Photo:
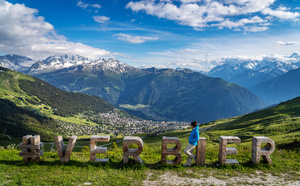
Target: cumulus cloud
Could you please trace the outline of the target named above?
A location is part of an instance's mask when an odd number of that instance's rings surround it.
[[[101,5],[97,4],[91,4],[93,5],[85,3],[84,2],[79,0],[77,3],[77,6],[82,8],[85,9],[89,7],[95,8],[98,9],[102,8]]]
[[[191,26],[196,30],[202,30],[207,27],[211,27],[216,26],[220,28],[225,28],[254,32],[267,30],[265,26],[260,26],[259,23],[265,23],[271,20],[266,18],[275,17],[281,19],[289,19],[296,20],[300,15],[298,12],[291,12],[288,8],[281,6],[276,9],[273,9],[275,0],[225,0],[221,1],[215,0],[176,0],[172,1],[168,0],[162,0],[158,1],[150,0],[141,0],[139,1],[132,1],[127,4],[126,8],[130,9],[135,12],[143,11],[150,15],[178,22],[179,24]],[[253,14],[257,16],[252,17]],[[260,17],[256,14],[262,15]]]
[[[45,21],[43,17],[36,15],[38,14],[38,10],[26,7],[24,4],[12,4],[4,0],[0,0],[0,51],[3,53],[11,53],[28,56],[35,59],[46,57],[50,55],[61,54],[76,54],[81,55],[92,58],[95,58],[112,55],[108,51],[92,47],[79,43],[70,42],[63,36],[56,34],[54,26],[49,23]]]
[[[297,43],[293,41],[288,42],[278,41],[274,43],[274,45],[279,46],[283,46],[296,45]]]
[[[109,17],[103,16],[93,16],[94,21],[100,23],[105,23],[109,21],[111,19]]]
[[[130,43],[137,44],[143,43],[147,41],[152,41],[160,39],[156,37],[150,37],[136,36],[132,36],[128,34],[118,33],[120,34],[116,34],[113,36],[117,36],[119,40],[121,40],[126,41]]]
[[[297,12],[289,12],[287,11],[288,9],[284,7],[280,7],[276,10],[273,10],[269,8],[264,9],[262,12],[262,14],[268,15],[282,19],[295,19],[300,16],[300,14]]]

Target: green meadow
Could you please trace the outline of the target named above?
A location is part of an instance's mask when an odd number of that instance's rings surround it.
[[[47,143],[44,148],[45,152],[39,163],[24,163],[18,155],[19,151],[15,145],[10,145],[5,148],[1,146],[0,153],[0,185],[83,185],[87,184],[100,185],[143,185],[146,179],[163,185],[163,182],[160,183],[160,176],[166,173],[170,173],[179,177],[185,178],[202,179],[208,178],[212,176],[218,179],[225,181],[233,177],[245,176],[252,177],[259,171],[266,175],[270,174],[285,180],[292,181],[296,181],[300,179],[300,143],[296,138],[293,140],[284,140],[284,144],[277,141],[281,138],[270,138],[276,141],[277,146],[275,151],[271,156],[273,163],[272,165],[264,163],[261,159],[261,164],[255,166],[250,162],[251,158],[251,144],[249,140],[242,135],[237,135],[242,139],[242,143],[238,144],[228,144],[238,149],[238,154],[226,156],[228,159],[233,158],[238,160],[241,164],[230,166],[220,166],[218,163],[218,156],[219,144],[216,139],[217,128],[224,124],[218,124],[213,128],[200,134],[207,138],[206,157],[206,167],[199,167],[194,165],[188,168],[181,166],[186,163],[187,156],[183,152],[184,148],[188,145],[188,138],[190,130],[172,132],[154,137],[143,137],[144,147],[141,157],[145,165],[134,162],[131,158],[128,164],[123,164],[122,159],[123,159],[122,138],[113,138],[107,143],[100,143],[97,145],[103,145],[107,144],[108,150],[107,154],[101,154],[96,158],[110,158],[109,163],[97,163],[89,161],[89,140],[78,140],[76,144],[69,163],[61,163],[54,144]],[[179,166],[165,165],[160,164],[161,156],[161,150],[162,136],[170,136],[179,138],[182,146],[181,153],[183,161]],[[249,182],[242,182],[238,184],[249,184]],[[229,133],[222,132],[225,135],[230,135],[230,130]],[[168,156],[168,159],[173,159],[173,156]],[[169,148],[173,147],[170,144]]]

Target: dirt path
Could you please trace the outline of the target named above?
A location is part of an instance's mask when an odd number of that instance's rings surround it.
[[[180,177],[175,173],[166,172],[158,177],[153,177],[153,173],[148,173],[148,178],[143,181],[143,185],[147,186],[164,185],[281,185],[300,186],[300,179],[290,181],[291,179],[288,174],[283,174],[276,176],[269,174],[264,173],[260,171],[256,171],[256,174],[243,175],[239,176],[227,177],[223,177],[219,175],[208,176],[204,176],[200,174],[199,175],[200,178]]]

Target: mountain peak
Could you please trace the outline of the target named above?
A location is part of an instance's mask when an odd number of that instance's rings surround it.
[[[30,74],[34,74],[41,73],[50,72],[62,69],[80,65],[87,64],[93,62],[93,61],[89,59],[82,56],[76,55],[53,55],[55,56],[51,56],[43,60],[41,60],[35,63],[30,69]]]
[[[1,56],[0,57],[0,66],[4,66],[3,67],[18,71],[25,72],[34,62],[33,60],[25,56],[22,56],[14,54],[7,54],[9,55]]]

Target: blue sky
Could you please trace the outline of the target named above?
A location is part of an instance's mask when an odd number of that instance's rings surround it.
[[[50,55],[61,54],[76,54],[91,58],[108,57],[113,57],[131,65],[145,67],[153,66],[160,67],[175,67],[192,68],[198,70],[208,70],[214,66],[232,60],[238,61],[249,60],[261,60],[265,58],[272,58],[283,61],[290,62],[294,60],[287,57],[296,52],[300,52],[300,0],[294,0],[150,0],[65,0],[61,1],[55,0],[0,0],[0,53],[5,54],[13,53],[28,56],[35,59],[45,58]]]

